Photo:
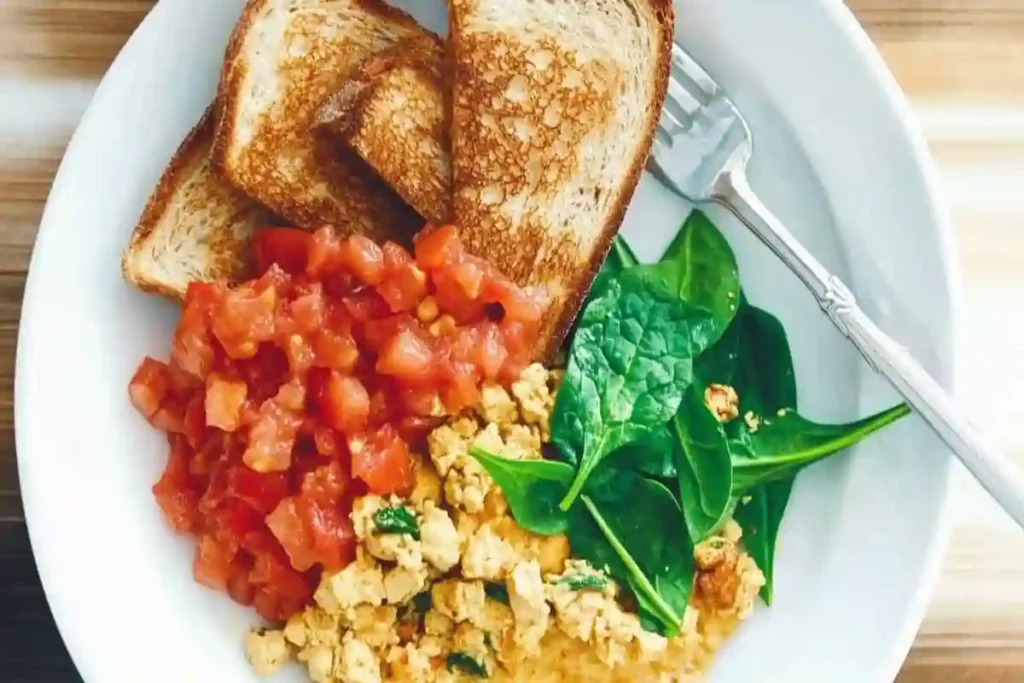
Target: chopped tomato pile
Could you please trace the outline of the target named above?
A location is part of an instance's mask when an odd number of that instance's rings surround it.
[[[381,246],[364,237],[337,238],[328,228],[309,233],[286,227],[259,230],[253,239],[260,277],[235,287],[195,282],[188,289],[168,364],[146,357],[128,387],[133,404],[156,427],[168,433],[171,456],[153,492],[171,527],[196,537],[195,579],[255,608],[267,620],[283,620],[307,605],[323,570],[338,570],[354,558],[356,542],[349,517],[352,498],[370,492],[384,495],[409,491],[414,481],[414,461],[409,453],[442,418],[476,404],[484,381],[511,382],[529,362],[545,302],[542,294],[517,287],[487,262],[466,253],[453,227],[427,228],[416,237],[414,255],[392,242]]]

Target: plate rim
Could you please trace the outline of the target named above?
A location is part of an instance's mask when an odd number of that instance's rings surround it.
[[[80,144],[80,133],[96,115],[96,106],[132,66],[131,58],[170,12],[175,0],[164,0],[154,5],[120,50],[97,87],[68,144],[49,193],[33,247],[24,290],[23,305],[17,339],[14,390],[14,418],[18,473],[26,525],[34,559],[49,607],[66,648],[76,667],[86,681],[98,680],[102,667],[88,651],[85,643],[63,625],[68,620],[62,616],[70,596],[60,595],[58,569],[50,565],[44,549],[50,542],[32,511],[42,504],[39,484],[34,481],[33,451],[30,447],[31,418],[19,406],[18,396],[27,393],[28,372],[35,356],[29,349],[29,340],[39,333],[33,323],[32,301],[39,299],[33,267],[47,236],[57,231],[51,216],[51,203],[67,183],[66,174],[67,159],[74,156]],[[949,316],[941,333],[950,356],[938,359],[946,376],[941,383],[952,390],[957,356],[956,340],[953,331],[961,316],[963,289],[951,221],[941,195],[937,172],[921,132],[914,122],[908,102],[878,51],[849,8],[839,0],[815,0],[838,31],[845,36],[863,68],[863,73],[879,90],[922,181],[926,203],[932,214],[930,223],[938,243],[937,249],[947,287]],[[878,680],[893,681],[909,651],[935,585],[949,538],[951,515],[952,458],[943,459],[937,454],[936,466],[945,466],[944,490],[938,493],[939,508],[916,593],[903,617],[902,633],[890,650],[889,660],[880,666]]]

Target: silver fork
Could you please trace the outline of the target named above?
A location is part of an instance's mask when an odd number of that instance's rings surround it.
[[[977,479],[1020,526],[1024,528],[1024,475],[973,426],[951,397],[904,348],[888,336],[862,311],[848,287],[811,255],[757,197],[746,178],[745,169],[753,151],[751,130],[739,111],[709,74],[678,45],[672,47],[672,75],[651,158],[652,170],[670,187],[695,204],[714,202],[730,210],[803,281],[835,326],[854,344],[869,364],[887,378],[913,409],[930,425]]]

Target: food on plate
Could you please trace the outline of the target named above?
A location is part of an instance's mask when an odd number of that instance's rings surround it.
[[[358,70],[320,110],[317,118],[362,158],[413,208],[431,223],[442,225],[451,221],[451,180],[450,147],[443,82],[443,44],[434,37],[418,37],[400,42],[367,60]]]
[[[253,631],[246,640],[246,654],[257,672],[276,672],[291,656],[303,663],[313,681],[451,681],[482,677],[497,681],[635,681],[674,680],[703,672],[724,640],[751,611],[763,579],[753,560],[741,549],[739,526],[729,523],[693,550],[697,591],[692,592],[679,633],[669,637],[646,630],[617,582],[589,562],[571,557],[570,538],[562,534],[543,536],[524,530],[509,513],[507,498],[470,454],[474,448],[489,449],[515,462],[542,463],[542,436],[548,433],[560,373],[533,364],[508,388],[489,384],[476,407],[432,431],[427,439],[429,460],[411,492],[401,497],[365,496],[354,501],[352,519],[358,543],[356,560],[341,571],[324,574],[312,605],[279,628]]]
[[[465,253],[452,228],[426,230],[417,237],[416,258],[394,243],[379,245],[362,236],[339,239],[328,228],[312,233],[288,229],[265,229],[255,235],[256,253],[262,276],[231,288],[215,283],[194,283],[189,287],[167,364],[147,357],[129,384],[132,402],[153,425],[169,434],[171,455],[154,493],[171,527],[196,537],[195,579],[255,608],[267,619],[285,619],[308,602],[322,569],[340,569],[353,558],[354,540],[348,514],[352,497],[363,492],[386,496],[407,490],[416,479],[416,463],[408,448],[442,417],[475,405],[484,382],[512,381],[529,362],[544,302],[533,292],[521,290],[484,262]],[[498,321],[489,310],[496,305],[503,311]],[[466,272],[476,275],[467,287]]]
[[[667,88],[673,25],[672,3],[667,0],[561,0],[509,4],[500,0],[452,0],[449,38],[453,72],[452,117],[453,218],[471,252],[484,255],[517,283],[546,286],[552,301],[540,336],[549,353],[556,351],[616,233],[649,153]]]
[[[215,112],[209,109],[181,145],[150,197],[123,255],[122,270],[126,280],[143,290],[182,299],[190,282],[222,280],[235,281],[248,275],[250,270],[249,239],[255,227],[272,223],[272,216],[245,195],[220,179],[211,166],[210,155],[215,129]]]
[[[908,413],[902,404],[849,424],[819,424],[799,414],[793,363],[782,323],[747,299],[729,243],[701,211],[693,211],[659,262],[643,264],[616,233],[649,149],[665,93],[673,18],[668,0],[453,1],[448,45],[379,0],[249,0],[227,50],[219,96],[165,173],[124,255],[125,277],[142,288],[184,298],[168,361],[144,358],[129,384],[130,400],[169,439],[170,455],[153,493],[170,527],[195,538],[194,578],[257,611],[267,625],[247,635],[244,647],[256,674],[267,675],[296,658],[317,683],[449,682],[483,677],[511,681],[694,681],[760,597],[773,601],[775,543],[796,475],[804,468],[843,450]]]
[[[408,239],[423,221],[350,152],[339,150],[331,137],[311,132],[317,110],[363,60],[403,38],[428,34],[411,17],[379,0],[255,0],[248,3],[228,45],[218,97],[220,111],[213,154],[215,165],[233,185],[299,227],[333,226],[346,232],[366,234],[376,239]]]

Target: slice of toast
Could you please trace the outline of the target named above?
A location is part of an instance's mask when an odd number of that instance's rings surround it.
[[[337,135],[376,171],[409,205],[430,222],[439,225],[451,220],[450,147],[443,71],[443,45],[436,36],[423,36],[402,41],[365,61],[351,78],[320,109],[318,120]]]
[[[147,203],[122,257],[122,272],[128,281],[143,290],[181,299],[190,281],[237,280],[247,276],[249,269],[249,239],[255,226],[270,224],[274,219],[272,215],[220,179],[211,167],[210,156],[216,120],[209,109],[199,122],[181,144]]]
[[[427,34],[411,17],[379,0],[249,0],[232,36],[225,59],[218,96],[221,105],[213,155],[215,165],[231,183],[262,204],[303,228],[331,225],[341,232],[360,232],[377,239],[408,239],[423,221],[354,154],[337,143],[333,136],[318,130],[314,120],[321,104],[332,95],[365,59],[404,38]]]
[[[574,318],[622,220],[649,153],[666,92],[674,21],[671,0],[522,0],[513,4],[503,0],[451,0],[449,47],[454,75],[452,118],[453,217],[468,248],[491,261],[520,284],[545,286],[553,301],[544,321],[539,356],[548,357],[556,350]]]

